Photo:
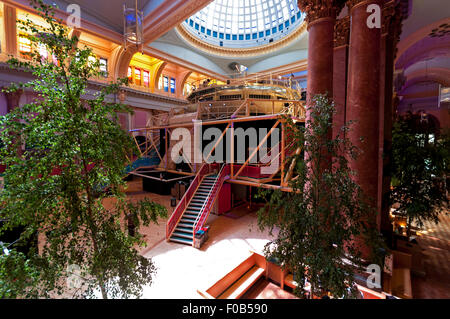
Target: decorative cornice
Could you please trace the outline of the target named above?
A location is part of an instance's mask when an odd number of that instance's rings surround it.
[[[4,75],[0,77],[0,87],[9,87],[12,83],[27,82],[34,78],[31,73],[19,70],[11,69],[8,64],[0,61],[0,75]],[[127,93],[128,96],[134,96],[145,100],[158,101],[170,104],[185,105],[189,103],[186,100],[160,95],[159,94],[141,91],[134,88],[124,86],[120,89]],[[89,80],[89,89],[95,90],[99,90],[106,86],[107,83],[94,80]],[[14,75],[14,77],[12,77],[7,80],[5,74]],[[30,93],[32,90],[27,88],[26,91],[30,90]]]
[[[231,77],[214,72],[195,63],[195,61],[187,61],[180,58],[172,55],[166,52],[161,51],[153,47],[148,46],[144,48],[144,53],[146,54],[164,61],[170,63],[187,68],[200,73],[225,82]]]
[[[319,19],[327,18],[331,18],[335,19],[337,14],[338,14],[345,4],[345,0],[298,0],[298,6],[301,10],[307,14],[305,21],[309,24]]]
[[[336,21],[334,35],[334,47],[338,47],[342,46],[347,45],[349,44],[350,28],[350,18],[351,17],[347,16],[345,17],[340,19]]]
[[[198,49],[213,55],[227,57],[252,57],[264,55],[286,47],[306,32],[307,25],[305,21],[291,33],[275,42],[251,48],[230,48],[213,45],[205,42],[190,33],[183,25],[179,25],[176,29],[177,33],[188,43]]]

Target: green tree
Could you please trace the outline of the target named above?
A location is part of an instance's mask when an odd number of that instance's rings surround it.
[[[56,19],[53,8],[38,0],[32,0],[32,5],[46,22],[46,27],[37,26],[29,19],[18,23],[34,46],[27,61],[11,58],[8,62],[11,68],[31,73],[34,77],[32,81],[11,87],[9,91],[21,89],[34,91],[38,97],[31,103],[25,105],[0,118],[1,130],[0,139],[3,143],[0,160],[7,168],[4,174],[5,188],[0,193],[1,212],[0,217],[5,222],[1,225],[0,234],[22,227],[19,242],[10,247],[9,254],[0,255],[0,297],[8,298],[25,297],[49,297],[64,294],[67,290],[66,278],[72,275],[70,271],[73,264],[82,280],[77,296],[90,297],[98,296],[100,291],[103,298],[127,297],[139,297],[142,293],[142,286],[151,283],[155,268],[152,262],[139,254],[137,248],[145,244],[141,235],[130,236],[121,224],[125,216],[132,215],[135,228],[157,221],[158,217],[167,215],[165,208],[146,199],[135,203],[128,200],[123,192],[125,167],[129,155],[137,152],[133,140],[118,124],[117,112],[131,112],[130,108],[112,102],[111,96],[118,91],[124,80],[104,85],[93,97],[88,98],[89,81],[103,75],[99,70],[100,64],[89,48],[78,48],[78,38],[69,36],[69,29]],[[41,57],[37,45],[42,45],[56,58],[57,63],[49,62]],[[19,245],[28,242],[39,235],[39,246],[35,245],[28,253],[21,251]],[[105,209],[105,199],[113,202],[113,209]],[[26,145],[25,151],[21,148],[23,141]]]
[[[445,182],[450,168],[450,135],[446,132],[442,132],[418,114],[409,113],[398,118],[393,127],[392,158],[391,172],[392,180],[392,189],[390,193],[390,198],[395,214],[406,218],[407,224],[407,235],[411,236],[411,227],[414,222],[421,227],[425,221],[439,222],[439,215],[448,203],[447,191]]]
[[[363,271],[366,264],[359,247],[362,242],[373,251],[370,261],[380,264],[379,251],[384,246],[375,226],[376,213],[369,204],[369,200],[365,198],[360,187],[354,181],[354,175],[349,166],[349,160],[356,160],[358,150],[342,135],[349,129],[343,126],[340,136],[330,139],[331,122],[334,106],[325,95],[316,95],[313,100],[313,106],[309,111],[311,115],[304,127],[294,124],[290,118],[286,118],[287,130],[293,137],[298,147],[303,149],[302,153],[291,156],[288,161],[296,160],[295,172],[297,176],[289,182],[293,192],[271,191],[262,191],[261,196],[267,199],[266,205],[258,213],[258,224],[263,229],[268,228],[275,237],[265,248],[266,257],[272,258],[294,273],[298,286],[294,293],[301,297],[306,297],[305,288],[307,281],[310,285],[312,294],[319,296],[326,292],[335,297],[355,297],[355,273]]]

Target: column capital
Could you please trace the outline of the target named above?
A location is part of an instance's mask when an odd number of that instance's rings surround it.
[[[124,100],[125,102],[127,96],[127,92],[125,90],[121,89],[120,89],[118,93],[118,98],[120,102],[120,103],[124,103]]]
[[[347,0],[346,3],[349,10],[349,12],[355,7],[361,4],[368,3],[366,4],[377,2],[381,6],[384,1],[382,0]]]
[[[396,55],[397,49],[397,44],[400,40],[400,36],[402,31],[403,20],[408,16],[404,14],[404,8],[401,1],[392,0],[385,4],[383,8],[382,15],[382,34],[386,35],[394,41],[394,46],[395,50],[394,54]]]
[[[345,0],[298,0],[298,6],[302,12],[304,12],[307,14],[306,18],[306,22],[309,24],[319,19],[324,18],[330,18],[335,19],[337,14],[338,14],[345,4]]]
[[[348,16],[344,16],[346,17],[340,19],[336,21],[334,33],[334,47],[338,47],[349,44],[350,28],[350,17]]]
[[[383,21],[382,26],[382,34],[388,33],[390,31],[393,20],[395,20],[396,11],[396,7],[394,1],[390,1],[390,2],[386,4],[383,8],[382,13],[383,18],[382,21]]]

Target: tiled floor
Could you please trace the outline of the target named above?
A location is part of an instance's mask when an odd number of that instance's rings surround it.
[[[440,223],[437,225],[433,223],[426,223],[422,229],[421,236],[418,237],[418,243],[422,246],[425,259],[424,261],[426,277],[414,276],[412,278],[413,298],[428,299],[441,298],[450,299],[450,213],[440,215]]]

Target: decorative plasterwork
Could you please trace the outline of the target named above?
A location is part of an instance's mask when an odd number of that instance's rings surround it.
[[[126,92],[126,96],[132,98],[135,103],[143,104],[153,102],[159,102],[167,104],[167,109],[171,105],[185,105],[189,103],[185,100],[161,95],[155,93],[145,92],[128,87],[122,87],[122,91]],[[12,83],[25,83],[35,78],[31,73],[18,70],[12,70],[6,63],[0,62],[0,87],[10,87]],[[91,93],[98,91],[104,87],[106,83],[99,82],[94,80],[90,80],[88,90],[94,90]],[[131,106],[136,106],[131,101],[126,102]],[[28,87],[26,90],[32,92]]]
[[[298,28],[283,38],[277,41],[257,47],[247,48],[227,48],[214,45],[204,42],[193,35],[180,24],[176,29],[178,35],[191,45],[200,50],[209,54],[218,56],[229,57],[253,57],[268,54],[281,49],[287,46],[299,38],[302,34],[306,33],[307,23],[303,22]]]
[[[404,10],[402,5],[402,1],[398,2],[394,1],[390,1],[384,5],[382,15],[383,15],[382,24],[382,34],[387,34],[387,36],[391,38],[394,42],[394,56],[398,55],[397,54],[397,44],[399,43],[402,30],[403,21],[407,17],[403,14]]]
[[[349,11],[351,11],[354,7],[364,3],[370,3],[379,2],[380,6],[382,1],[378,0],[347,0],[346,3],[348,7]]]
[[[396,12],[395,3],[394,4],[392,0],[391,2],[387,4],[383,7],[382,16],[383,16],[382,31],[383,34],[389,32],[391,28],[391,22],[395,16]]]
[[[347,45],[349,44],[350,28],[350,18],[351,17],[347,16],[343,18],[336,21],[335,27],[334,42],[334,47],[338,47],[342,46]]]
[[[430,37],[443,37],[449,34],[450,34],[450,23],[442,23],[438,28],[434,28],[430,33]]]
[[[301,11],[308,13],[305,19],[309,24],[319,19],[326,18],[336,18],[336,16],[341,10],[345,4],[345,0],[299,0],[298,5]]]

